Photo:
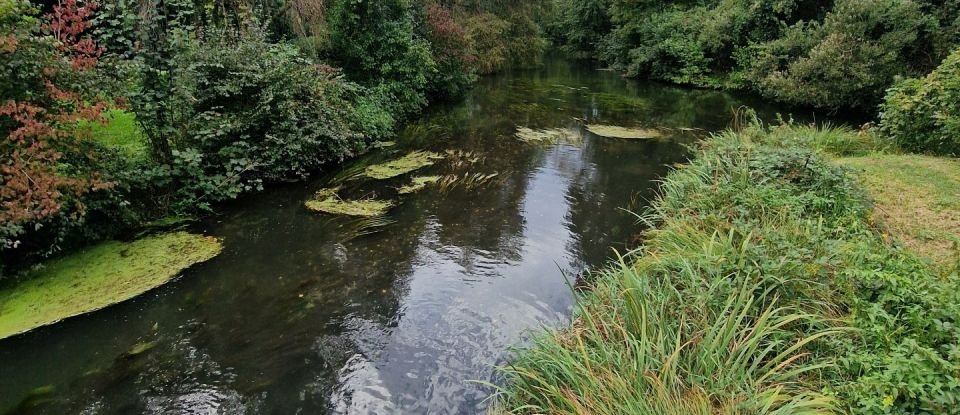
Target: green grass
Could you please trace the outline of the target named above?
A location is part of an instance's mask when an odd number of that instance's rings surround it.
[[[66,257],[51,262],[26,277],[22,282],[10,283],[0,291],[0,339],[22,333],[72,317],[98,310],[135,297],[166,283],[177,276],[180,272],[194,264],[208,260],[219,254],[223,246],[217,239],[182,232],[147,237],[130,243],[112,241],[103,243]]]
[[[91,130],[93,139],[104,146],[117,149],[127,156],[135,158],[144,158],[147,154],[146,139],[136,121],[135,114],[120,110],[111,110],[103,113],[107,121],[105,125],[98,123],[85,123]]]
[[[839,158],[838,163],[851,167],[875,201],[877,217],[882,221],[891,237],[903,243],[909,248],[945,271],[955,270],[960,264],[960,159],[915,155],[893,154],[874,154],[860,157]]]
[[[888,244],[871,220],[871,206],[863,190],[847,171],[809,147],[821,130],[802,127],[776,130],[753,126],[740,133],[727,133],[705,140],[695,160],[668,175],[652,211],[642,217],[657,227],[647,233],[644,246],[591,279],[592,289],[580,297],[574,324],[564,331],[539,336],[532,348],[519,351],[512,364],[503,368],[507,383],[499,392],[498,411],[535,414],[660,414],[949,413],[960,405],[960,330],[960,286],[957,274],[941,278],[910,252]],[[857,141],[851,137],[834,137],[846,141]]]

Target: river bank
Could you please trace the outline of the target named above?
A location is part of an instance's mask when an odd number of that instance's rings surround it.
[[[669,174],[647,219],[657,227],[645,235],[643,247],[624,256],[617,265],[595,275],[591,290],[579,298],[574,325],[558,333],[542,336],[504,369],[509,385],[501,391],[503,408],[523,413],[594,414],[637,413],[679,414],[684,413],[953,413],[960,398],[955,350],[958,343],[957,263],[927,262],[900,244],[882,218],[891,212],[878,211],[851,171],[837,166],[831,151],[859,157],[841,160],[842,164],[866,166],[867,184],[882,210],[890,194],[868,183],[879,178],[864,160],[880,156],[885,164],[917,156],[870,155],[877,142],[868,133],[784,126],[767,129],[755,126],[739,132],[726,132],[704,141],[692,162]],[[929,210],[955,212],[956,188],[947,197],[927,189],[943,189],[936,180],[926,182],[934,187],[914,187],[912,193],[924,196]],[[915,178],[944,176],[918,173],[932,169],[910,172]],[[954,178],[958,164],[944,159]],[[887,187],[903,187],[889,176]]]

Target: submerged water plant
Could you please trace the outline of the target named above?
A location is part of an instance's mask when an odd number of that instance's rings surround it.
[[[25,281],[0,290],[0,339],[22,333],[72,317],[102,309],[138,296],[168,282],[180,274],[184,269],[217,256],[222,251],[222,244],[217,238],[181,232],[151,236],[131,242],[109,241],[52,262],[27,276]]]
[[[367,166],[364,171],[364,176],[378,180],[384,180],[400,176],[432,165],[445,157],[441,154],[425,151],[414,151],[398,159],[375,165]]]
[[[471,189],[491,183],[500,176],[499,173],[491,173],[487,174],[481,173],[466,173],[462,175],[454,174],[445,175],[438,180],[438,186],[441,192],[446,192],[458,187],[467,189]]]
[[[361,217],[353,219],[340,225],[337,235],[337,241],[342,244],[363,236],[371,235],[383,231],[385,227],[396,223],[397,221],[384,216],[376,216],[372,217]]]
[[[308,210],[335,215],[357,216],[364,217],[373,217],[385,214],[388,210],[394,206],[393,201],[386,201],[369,198],[354,200],[345,200],[339,197],[338,192],[340,187],[322,189],[316,193],[314,198],[305,202],[305,206]]]
[[[518,127],[514,136],[521,141],[527,143],[546,145],[554,145],[563,144],[578,145],[582,143],[582,136],[577,132],[570,129],[563,128],[541,129],[533,129],[525,127]]]
[[[441,179],[441,176],[420,176],[413,178],[411,183],[407,185],[403,186],[398,189],[398,194],[409,194],[418,192],[426,188],[428,185],[436,183]]]
[[[604,125],[589,125],[585,128],[591,133],[598,136],[610,138],[631,139],[653,139],[662,137],[663,133],[657,129],[633,127],[612,126]]]

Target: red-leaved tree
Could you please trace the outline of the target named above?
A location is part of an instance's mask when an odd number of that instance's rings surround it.
[[[90,28],[90,22],[97,8],[96,3],[88,2],[80,3],[76,0],[60,0],[59,4],[53,7],[53,12],[44,17],[47,22],[44,26],[58,41],[58,50],[65,56],[69,58],[74,68],[79,69],[88,69],[96,66],[98,59],[102,54],[103,50],[86,31]]]
[[[93,5],[80,6],[75,0],[66,0],[46,17],[44,27],[58,40],[55,46],[43,40],[30,19],[20,19],[5,31],[9,33],[0,40],[0,64],[9,70],[3,75],[12,79],[39,80],[23,84],[44,84],[41,91],[15,91],[14,98],[0,96],[0,132],[7,137],[0,143],[0,244],[8,249],[18,245],[17,237],[25,225],[39,222],[62,211],[66,203],[73,201],[77,215],[82,215],[83,209],[79,199],[83,194],[112,186],[93,172],[81,172],[64,165],[64,154],[85,156],[79,146],[81,138],[77,126],[80,120],[102,120],[103,104],[57,86],[57,77],[68,71],[86,71],[94,68],[102,51],[90,37],[83,35],[89,27]],[[14,3],[25,14],[34,10],[24,0]]]

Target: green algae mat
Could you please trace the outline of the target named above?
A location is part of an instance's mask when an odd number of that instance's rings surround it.
[[[425,151],[414,151],[398,159],[375,165],[368,166],[365,170],[364,174],[368,177],[377,180],[384,180],[400,176],[435,164],[437,160],[441,160],[445,157],[441,154]]]
[[[587,130],[595,135],[603,137],[623,139],[654,139],[662,137],[662,133],[659,130],[650,128],[629,128],[620,126],[598,125],[587,125]]]
[[[192,265],[209,260],[222,252],[222,243],[215,238],[182,232],[176,232],[144,238],[130,243],[112,241],[100,244],[78,253],[52,262],[27,277],[24,281],[0,289],[0,340],[75,316],[102,309],[111,305],[131,299],[168,282]]]

